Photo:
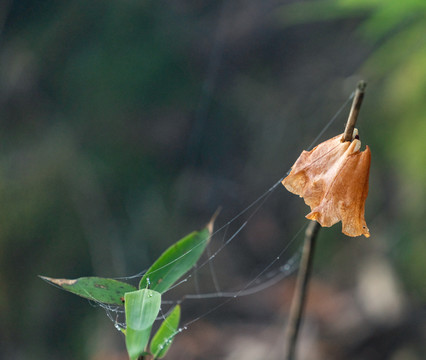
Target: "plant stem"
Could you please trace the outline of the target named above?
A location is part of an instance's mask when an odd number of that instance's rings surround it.
[[[297,279],[295,291],[291,305],[288,323],[284,339],[284,360],[294,360],[297,340],[302,318],[306,300],[307,292],[307,288],[312,268],[316,239],[321,225],[315,221],[311,221],[305,233],[305,238],[300,267]],[[360,80],[357,87],[343,136],[341,141],[352,141],[353,133],[366,88],[366,82]]]
[[[291,305],[289,319],[284,339],[285,353],[284,360],[294,360],[296,344],[303,313],[307,292],[307,288],[312,268],[316,238],[320,228],[320,224],[315,221],[311,221],[308,226],[305,233],[305,237],[299,273],[298,274],[295,291]]]
[[[364,95],[366,86],[367,85],[365,81],[359,81],[352,104],[348,119],[342,139],[342,141],[352,141],[353,133],[360,109]]]

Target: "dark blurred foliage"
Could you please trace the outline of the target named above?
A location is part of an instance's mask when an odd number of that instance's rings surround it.
[[[275,1],[198,2],[194,1],[55,1],[7,0],[0,3],[0,265],[1,359],[125,359],[124,341],[102,310],[45,284],[36,275],[73,278],[86,275],[123,276],[144,270],[165,248],[185,234],[204,225],[219,206],[224,207],[217,223],[223,225],[280,179],[352,92],[361,77],[369,83],[358,126],[363,144],[370,144],[373,160],[366,214],[372,238],[349,239],[340,234],[339,227],[322,230],[300,351],[301,359],[423,359],[425,352],[425,281],[424,200],[426,196],[426,100],[426,4],[423,0],[395,1],[340,0],[303,2]],[[291,279],[254,296],[236,299],[195,323],[178,337],[167,359],[246,359],[275,358],[292,291]],[[268,264],[299,229],[308,210],[301,200],[279,188],[214,264],[223,289],[242,287]],[[218,304],[209,300],[182,304],[187,322]],[[319,142],[342,131],[346,119],[344,114],[322,136]]]

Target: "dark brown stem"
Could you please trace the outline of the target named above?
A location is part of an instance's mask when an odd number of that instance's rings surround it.
[[[360,81],[357,86],[357,87],[352,104],[348,119],[342,139],[342,141],[352,141],[353,133],[360,109],[364,95],[366,86],[367,85],[365,81]]]
[[[315,221],[311,221],[306,231],[301,261],[294,294],[290,310],[289,318],[284,340],[284,360],[294,360],[297,340],[301,323],[306,300],[308,283],[312,269],[316,239],[321,225]],[[344,133],[342,137],[342,141],[352,141],[353,134],[366,87],[365,81],[360,81],[357,87]]]
[[[288,323],[284,339],[285,360],[293,360],[295,355],[295,350],[300,326],[303,314],[307,292],[307,288],[312,268],[316,239],[321,225],[315,221],[311,221],[306,230],[304,244],[300,266],[296,284],[295,292],[292,301]]]

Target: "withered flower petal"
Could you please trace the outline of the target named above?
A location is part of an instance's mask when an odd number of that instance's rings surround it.
[[[315,220],[325,227],[331,226],[342,220],[342,232],[349,236],[370,236],[364,217],[365,203],[368,193],[368,184],[371,159],[371,153],[368,145],[364,151],[360,152],[361,142],[356,137],[351,141],[341,142],[342,135],[339,135],[320,144],[310,151],[303,151],[293,166],[291,172],[282,182],[287,190],[304,198],[305,203],[312,209],[306,217],[311,220]]]

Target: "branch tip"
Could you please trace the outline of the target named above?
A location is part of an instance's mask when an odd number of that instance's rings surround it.
[[[363,80],[358,83],[355,93],[351,108],[343,136],[341,142],[349,141],[353,141],[353,133],[358,116],[364,95],[367,83]]]

